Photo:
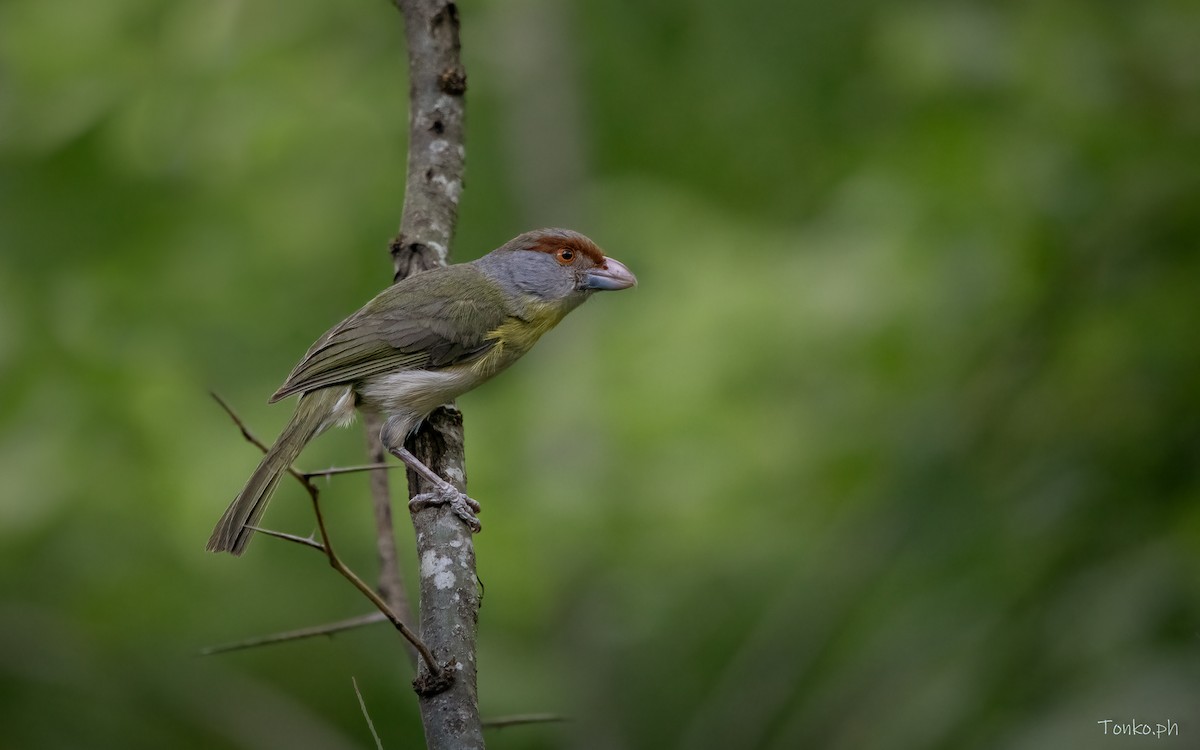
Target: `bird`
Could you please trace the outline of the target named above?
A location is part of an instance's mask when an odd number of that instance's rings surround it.
[[[269,404],[294,395],[300,396],[294,414],[214,528],[206,549],[242,555],[283,474],[313,438],[334,426],[347,426],[360,408],[383,416],[380,438],[387,451],[431,482],[436,491],[412,499],[410,507],[447,503],[473,531],[479,531],[479,504],[432,471],[403,446],[406,438],[434,409],[477,387],[509,367],[570,312],[596,292],[621,290],[636,286],[638,280],[624,264],[608,256],[587,236],[561,227],[526,231],[477,260],[425,270],[395,283],[319,338],[269,399]]]

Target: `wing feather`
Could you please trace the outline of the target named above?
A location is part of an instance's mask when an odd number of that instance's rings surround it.
[[[438,369],[474,361],[497,344],[491,335],[508,317],[503,292],[470,263],[431,270],[408,278],[384,290],[377,297],[317,340],[270,400],[276,401],[292,394],[357,381],[384,372],[411,369]]]

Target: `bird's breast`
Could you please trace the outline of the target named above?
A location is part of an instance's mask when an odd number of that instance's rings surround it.
[[[397,370],[368,377],[354,387],[365,406],[390,417],[401,417],[412,428],[440,405],[449,402],[501,372],[527,352],[543,335],[560,321],[569,310],[560,306],[546,303],[529,303],[520,316],[512,316],[488,335],[496,342],[483,356],[471,363],[436,369]]]
[[[399,416],[411,421],[414,426],[440,405],[453,400],[481,382],[480,378],[467,367],[436,370],[401,370],[372,376],[360,382],[356,387],[364,406],[388,416]]]
[[[558,324],[568,311],[560,306],[547,303],[533,303],[528,305],[524,315],[510,317],[488,336],[497,343],[471,367],[483,379],[489,378],[506,368],[530,350],[543,335]]]

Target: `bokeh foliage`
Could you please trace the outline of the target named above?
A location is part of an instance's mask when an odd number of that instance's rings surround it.
[[[493,747],[663,748],[1043,748],[1123,746],[1096,726],[1103,719],[1180,722],[1182,748],[1200,734],[1200,348],[1196,331],[1200,222],[1200,13],[1194,3],[1010,2],[548,2],[461,3],[470,84],[468,174],[455,257],[469,260],[531,225],[568,224],[587,232],[640,275],[639,290],[594,299],[507,376],[464,398],[472,494],[486,505],[478,559],[486,591],[481,623],[481,695],[486,716],[547,710],[575,717],[571,725],[503,730]],[[218,389],[264,437],[281,427],[287,408],[262,403],[312,339],[387,283],[386,244],[400,217],[406,119],[401,24],[387,3],[7,0],[0,7],[0,735],[3,747],[369,747],[349,678],[356,675],[387,748],[415,747],[421,734],[398,637],[383,628],[211,659],[193,655],[202,645],[354,615],[368,606],[309,551],[260,539],[240,561],[202,553],[209,528],[257,459],[205,393]],[[364,478],[346,477],[324,492],[343,550],[364,573],[374,566]],[[326,435],[302,457],[305,468],[361,462],[361,433]],[[312,524],[302,492],[286,485],[268,517],[272,525],[305,534]]]

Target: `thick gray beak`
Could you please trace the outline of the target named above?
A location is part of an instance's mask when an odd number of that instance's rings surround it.
[[[584,274],[582,284],[585,289],[608,291],[620,290],[636,286],[637,282],[636,278],[624,264],[612,258],[607,258],[603,267],[591,270]]]

